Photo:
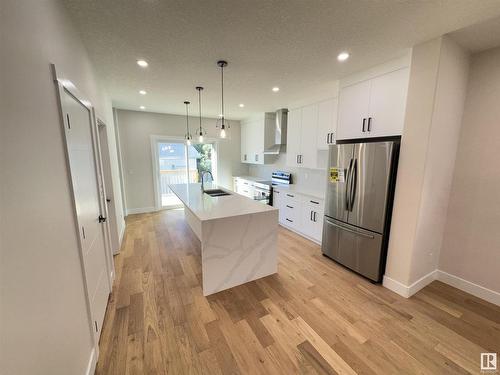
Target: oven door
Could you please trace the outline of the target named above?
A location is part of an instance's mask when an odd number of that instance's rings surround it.
[[[253,199],[260,202],[264,204],[270,205],[271,203],[271,191],[267,189],[263,189],[256,187],[254,189],[254,194]]]

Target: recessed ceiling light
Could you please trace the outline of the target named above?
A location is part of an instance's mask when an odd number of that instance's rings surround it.
[[[146,108],[146,107],[141,105],[140,108],[141,110],[145,110]]]
[[[139,92],[141,95],[145,95],[148,93],[144,90],[140,90]]]
[[[273,87],[272,90],[273,92],[277,92],[281,89],[278,87]]]
[[[239,103],[239,107],[242,108],[245,106],[242,102],[240,105]]]
[[[337,59],[337,60],[343,62],[341,61],[346,61],[349,57],[349,53],[347,52],[342,52],[338,54]]]
[[[142,68],[148,67],[148,65],[147,61],[143,60],[137,60],[137,63],[140,67],[144,67]]]

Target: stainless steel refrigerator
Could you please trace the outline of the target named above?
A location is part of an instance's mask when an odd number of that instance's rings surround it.
[[[388,241],[399,150],[399,138],[392,138],[388,140],[338,144],[329,146],[329,163],[322,245],[323,254],[358,273],[376,282],[380,282],[384,273]]]

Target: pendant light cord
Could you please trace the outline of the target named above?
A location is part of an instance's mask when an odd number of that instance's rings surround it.
[[[199,95],[198,94],[199,98],[199,130],[200,136],[202,133],[202,125],[201,108],[201,92],[202,88],[201,87],[197,87]]]
[[[188,105],[191,104],[187,101],[184,102],[184,103],[186,106],[186,131],[187,129],[186,137],[189,137],[190,133],[189,135],[189,120],[188,109]]]
[[[221,89],[222,97],[221,104],[222,110],[221,125],[224,126],[224,119],[225,121],[224,114],[224,65],[222,65],[221,68]]]

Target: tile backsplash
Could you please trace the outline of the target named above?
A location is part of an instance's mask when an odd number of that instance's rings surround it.
[[[271,173],[278,170],[292,173],[293,184],[298,188],[302,188],[307,192],[314,192],[324,196],[326,188],[326,169],[311,169],[290,167],[286,166],[286,158],[285,154],[280,154],[277,158],[276,162],[272,164],[260,165],[249,165],[249,173],[251,176],[260,177],[268,179],[271,179]]]

